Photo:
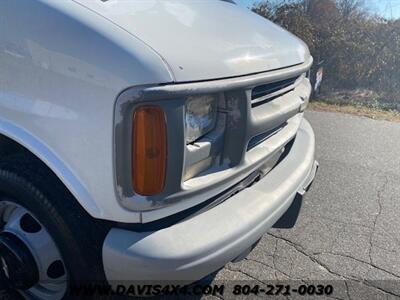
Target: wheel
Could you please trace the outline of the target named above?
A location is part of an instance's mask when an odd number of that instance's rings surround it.
[[[101,247],[108,229],[105,224],[93,219],[79,206],[74,198],[53,173],[38,160],[24,155],[16,155],[0,162],[0,281],[10,291],[16,292],[27,298],[40,299],[62,299],[67,297],[72,284],[93,283],[101,283],[105,281],[101,256]]]

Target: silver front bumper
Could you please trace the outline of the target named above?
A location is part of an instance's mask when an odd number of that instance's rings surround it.
[[[131,282],[155,281],[170,282],[179,280],[190,281],[196,281],[217,270],[240,255],[258,240],[288,209],[297,193],[303,193],[314,179],[317,167],[314,157],[315,139],[313,131],[309,123],[303,120],[289,154],[269,173],[258,182],[250,187],[240,192],[219,205],[201,214],[161,230],[153,232],[136,232],[120,229],[112,229],[106,237],[103,247],[103,260],[106,277],[111,284]]]

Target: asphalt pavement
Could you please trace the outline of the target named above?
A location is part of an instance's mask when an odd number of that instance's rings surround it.
[[[349,115],[326,112],[307,112],[306,117],[313,126],[316,136],[316,156],[320,164],[319,172],[311,189],[304,197],[300,216],[294,228],[290,229],[272,229],[265,234],[258,245],[244,261],[229,264],[213,276],[214,283],[229,280],[243,281],[252,284],[275,284],[280,281],[291,282],[292,286],[303,284],[326,284],[333,283],[335,290],[329,297],[337,299],[400,299],[400,124]]]

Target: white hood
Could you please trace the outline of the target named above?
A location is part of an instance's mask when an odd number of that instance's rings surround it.
[[[309,57],[309,50],[303,42],[283,29],[246,9],[241,8],[234,4],[218,0],[79,0],[74,0],[89,9],[101,15],[138,38],[156,51],[165,61],[170,68],[176,82],[196,81],[230,77],[266,71],[291,66],[304,62]]]

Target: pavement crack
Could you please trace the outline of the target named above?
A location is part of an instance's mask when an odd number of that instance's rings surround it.
[[[399,298],[400,296],[400,294],[393,293],[389,291],[383,289],[372,284],[367,281],[360,281],[358,282],[367,286],[378,290],[382,292],[387,295],[396,296],[394,297]]]
[[[323,252],[313,252],[312,255],[329,255],[338,256],[351,259],[358,262],[369,266],[379,270],[388,274],[396,278],[396,279],[400,279],[400,276],[397,274],[382,268],[373,263],[368,262],[352,256],[343,253],[339,253],[326,251],[321,251]]]
[[[225,270],[226,269],[232,272],[237,272],[249,277],[263,285],[265,284],[264,282],[248,273],[243,271],[244,270],[239,269],[235,270],[236,269],[232,269],[227,266],[225,266]]]
[[[377,196],[378,210],[374,218],[373,223],[373,229],[370,235],[369,242],[369,252],[368,250],[369,259],[372,266],[373,263],[372,253],[373,245],[373,240],[377,225],[377,223],[378,219],[382,212],[383,207],[382,202],[382,194],[385,190],[389,182],[389,180],[387,176],[385,176],[385,180],[381,187],[379,188],[377,192]]]
[[[318,265],[332,275],[337,276],[341,278],[345,278],[344,276],[331,270],[330,269],[330,268],[321,262],[310,254],[306,252],[302,246],[297,244],[293,242],[288,239],[274,235],[275,234],[267,233],[270,235],[285,242],[291,246],[300,253],[307,257],[308,258],[313,262]]]
[[[388,295],[393,296],[397,298],[399,298],[400,296],[399,294],[393,293],[389,291],[383,289],[370,283],[370,282],[364,280],[360,280],[348,279],[348,281],[352,281],[365,286],[375,289],[383,293],[388,296]],[[349,299],[349,300],[353,300],[352,299],[349,292],[348,282],[345,280],[344,279],[344,283],[346,287],[346,293]]]
[[[277,279],[277,274],[276,269],[277,271],[276,264],[276,255],[278,243],[278,239],[275,239],[274,251],[272,255],[272,262],[275,272],[274,270],[275,274],[275,278]],[[282,274],[287,275],[283,272],[280,273],[284,273]],[[291,277],[289,276],[288,276],[289,278]]]
[[[332,275],[339,278],[343,280],[346,286],[346,293],[349,299],[351,300],[349,289],[348,285],[346,281],[350,281],[360,283],[358,284],[364,285],[379,291],[383,293],[388,296],[400,297],[400,295],[384,289],[371,283],[369,281],[352,276],[346,276],[335,271],[315,257],[313,256],[316,255],[326,254],[337,255],[349,258],[364,264],[370,265],[370,266],[380,270],[389,274],[397,278],[400,278],[399,276],[372,264],[353,257],[345,254],[330,253],[328,252],[308,253],[301,245],[297,244],[286,238],[278,236],[272,233],[266,233],[269,235],[277,239],[281,240],[293,248],[301,254],[305,256]],[[235,272],[239,272],[249,277],[262,284],[266,284],[264,282],[253,276],[241,270],[234,270],[227,268],[229,270]],[[287,276],[291,279],[298,280],[293,278],[292,276]],[[263,264],[263,263],[253,260],[259,263]],[[282,274],[287,275],[282,272]],[[270,266],[267,267],[271,268]]]
[[[302,246],[295,243],[285,238],[276,236],[276,235],[269,233],[268,234],[274,237],[282,240],[291,246],[299,252],[307,257],[312,261],[317,264],[331,274],[340,278],[347,280],[352,280],[360,283],[364,283],[364,284],[382,291],[395,296],[400,296],[384,290],[371,284],[366,284],[366,281],[360,279],[356,277],[350,276],[345,276],[332,270],[325,264],[313,256],[319,254],[333,254],[325,252],[318,253],[314,253],[310,254],[306,252]],[[342,255],[343,257],[347,257],[368,265],[387,273],[397,278],[400,278],[399,276],[391,272],[372,264],[358,259],[347,255]]]
[[[270,269],[275,271],[274,267],[272,267],[269,265],[261,261],[251,258],[245,258],[246,261],[254,262],[262,265]]]
[[[305,283],[306,282],[301,279],[302,278],[294,277],[279,269],[274,266],[275,267],[271,268],[272,267],[262,262],[255,259],[246,258],[246,260],[261,264],[262,265],[267,267],[273,270],[275,273],[275,279],[278,280],[277,273],[275,272],[280,272],[281,273],[287,277],[291,280],[298,280],[302,282],[303,283]]]
[[[352,299],[349,292],[349,287],[347,282],[345,279],[344,283],[346,288],[346,294],[349,300],[353,300]]]

